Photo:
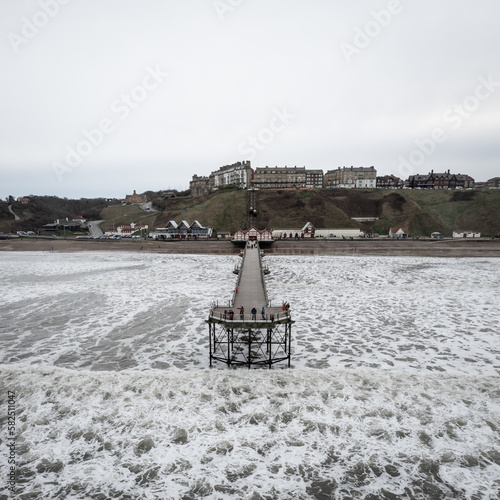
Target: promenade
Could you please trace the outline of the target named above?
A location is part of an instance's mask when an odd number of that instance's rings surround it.
[[[500,257],[500,239],[458,239],[432,240],[428,239],[414,240],[391,240],[386,237],[376,239],[334,240],[313,239],[301,240],[278,240],[266,251],[266,255],[301,255],[364,256],[406,256],[460,258],[467,257]],[[14,238],[7,240],[0,240],[0,252],[7,251],[75,252],[96,251],[118,251],[144,253],[175,254],[236,255],[241,251],[230,241],[218,241],[214,240],[200,241],[173,240],[165,242],[136,240],[88,240],[40,238]]]

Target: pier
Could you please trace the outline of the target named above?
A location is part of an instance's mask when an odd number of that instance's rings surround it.
[[[263,254],[257,241],[247,241],[241,255],[243,263],[234,271],[239,275],[231,299],[225,304],[213,303],[207,321],[209,328],[210,367],[214,361],[219,361],[231,366],[247,366],[248,368],[262,366],[272,367],[274,363],[285,362],[290,368],[291,358],[291,327],[294,322],[291,318],[290,310],[280,304],[272,305],[268,299],[264,276],[269,271],[262,263]]]

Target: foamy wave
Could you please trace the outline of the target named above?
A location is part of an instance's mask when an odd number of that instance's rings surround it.
[[[22,362],[50,364],[67,368],[102,370],[173,368],[198,369],[208,367],[208,331],[205,322],[211,300],[229,300],[236,280],[231,271],[238,257],[197,255],[188,256],[151,254],[97,253],[64,254],[14,253],[0,254],[0,289],[3,299],[0,309],[0,363]],[[460,372],[481,375],[500,375],[500,354],[497,348],[500,298],[498,259],[457,259],[289,256],[285,257],[266,257],[272,272],[267,279],[269,296],[275,305],[285,299],[291,303],[293,316],[292,363],[294,367],[331,368],[369,368],[417,373],[424,371]]]
[[[18,395],[19,493],[39,494],[41,498],[98,498],[98,494],[116,498],[341,498],[344,490],[355,498],[400,496],[404,498],[493,498],[498,489],[500,473],[500,382],[500,378],[442,374],[411,374],[365,370],[306,369],[271,371],[170,370],[141,372],[135,371],[107,372],[75,371],[47,366],[14,365],[1,367],[2,393],[14,389]]]

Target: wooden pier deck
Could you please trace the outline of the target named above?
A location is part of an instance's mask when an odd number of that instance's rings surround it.
[[[268,299],[264,278],[264,270],[262,265],[261,252],[258,242],[247,242],[242,255],[243,260],[238,272],[238,280],[231,299],[227,305],[212,304],[208,319],[210,346],[210,367],[213,361],[220,361],[230,366],[244,365],[250,367],[255,366],[271,366],[276,363],[286,361],[289,368],[291,360],[291,326],[294,322],[291,318],[290,311],[283,308],[282,304],[271,306]]]
[[[212,310],[210,315],[212,320],[218,322],[244,323],[246,328],[250,323],[255,324],[262,328],[262,323],[281,323],[290,321],[290,312],[282,309],[282,304],[270,306],[267,296],[261,259],[261,251],[257,242],[249,242],[244,251],[242,265],[239,272],[239,276],[237,287],[234,291],[232,300],[225,306],[216,305]],[[254,316],[250,313],[254,307],[258,313]],[[233,312],[233,318],[231,321],[228,313],[231,309]],[[244,307],[244,313],[241,315],[240,308]],[[264,306],[264,315],[262,315],[262,309]]]

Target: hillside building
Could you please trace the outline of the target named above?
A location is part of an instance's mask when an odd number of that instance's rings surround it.
[[[193,197],[197,197],[207,195],[210,191],[209,178],[205,176],[199,176],[195,174],[189,184],[189,188]]]
[[[226,186],[234,186],[243,189],[250,188],[253,176],[253,172],[250,161],[244,161],[242,162],[238,162],[234,164],[221,167],[216,171],[212,172],[209,177],[209,189],[213,190],[222,188]]]
[[[468,175],[462,174],[451,174],[449,170],[443,173],[436,173],[432,170],[428,175],[422,175],[418,174],[410,176],[406,182],[406,187],[413,189],[465,189],[474,187],[474,179]]]
[[[260,189],[278,189],[301,188],[306,187],[306,171],[305,167],[271,167],[265,166],[267,167],[259,167],[255,169],[253,184],[253,187]]]
[[[148,201],[146,195],[138,195],[135,190],[134,190],[132,195],[126,195],[126,197],[123,201],[123,203],[132,203],[130,204],[141,203],[139,204],[145,203]]]
[[[342,167],[335,170],[327,171],[324,177],[324,188],[376,188],[376,171],[374,166],[368,167],[355,167],[351,166],[350,168]]]
[[[496,189],[500,188],[500,177],[495,177],[486,181],[486,187],[490,189]]]
[[[323,188],[324,175],[322,170],[313,170],[315,169],[310,170],[306,169],[305,171],[306,175],[305,182],[305,187],[308,189],[319,189]]]
[[[388,175],[376,177],[376,187],[382,189],[401,189],[404,185],[404,181],[398,177],[392,175]]]

